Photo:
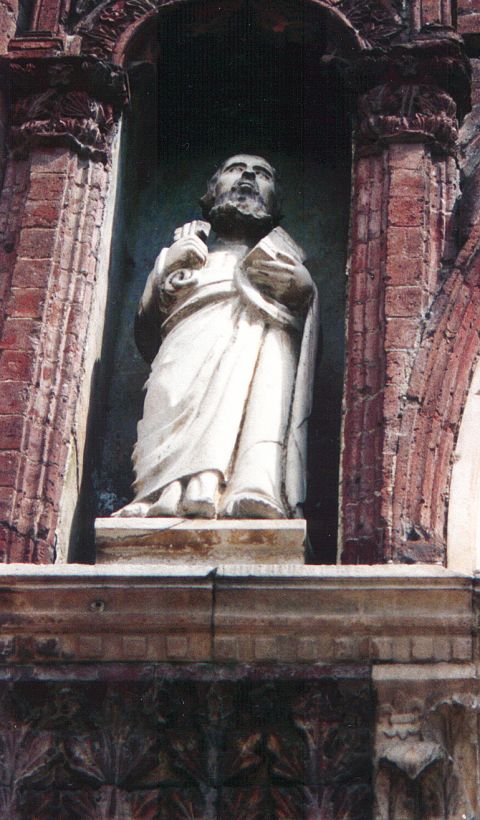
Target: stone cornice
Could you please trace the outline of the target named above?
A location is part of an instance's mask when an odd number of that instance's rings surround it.
[[[307,567],[254,565],[149,567],[139,565],[98,567],[75,565],[35,568],[24,565],[7,565],[0,569],[1,655],[5,662],[145,661],[154,662],[279,662],[343,664],[347,663],[459,663],[472,661],[474,624],[472,612],[472,595],[475,583],[471,578],[435,566]]]

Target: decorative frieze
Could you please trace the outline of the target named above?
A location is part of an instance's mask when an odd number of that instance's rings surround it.
[[[128,817],[194,817],[211,818],[240,817],[250,820],[268,816],[288,820],[319,816],[361,820],[371,813],[372,693],[368,681],[308,673],[298,680],[291,680],[286,669],[258,678],[254,670],[244,669],[242,679],[225,669],[171,668],[153,666],[133,671],[117,667],[107,676],[92,668],[75,668],[76,679],[55,670],[46,678],[13,683],[0,682],[2,726],[0,733],[0,798],[5,816],[66,817],[107,817],[122,820]]]

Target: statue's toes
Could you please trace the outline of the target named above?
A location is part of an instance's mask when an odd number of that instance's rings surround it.
[[[146,517],[149,512],[149,504],[144,502],[132,502],[119,510],[113,513],[111,517],[120,517],[118,518],[127,517]]]
[[[189,517],[194,517],[211,519],[216,516],[216,506],[214,500],[210,498],[200,498],[194,499],[185,497],[181,505],[181,515]]]
[[[179,514],[179,509],[182,493],[182,487],[181,482],[177,480],[166,486],[161,493],[157,501],[150,506],[148,512],[148,517],[177,517]]]
[[[235,518],[240,519],[282,519],[287,517],[283,508],[274,502],[274,500],[257,494],[249,493],[243,494],[236,494],[229,497],[224,504],[220,513],[221,517]]]
[[[219,479],[219,475],[218,471],[212,470],[206,470],[190,476],[180,507],[181,514],[185,516],[211,519],[215,517],[217,512],[216,499],[218,491]]]

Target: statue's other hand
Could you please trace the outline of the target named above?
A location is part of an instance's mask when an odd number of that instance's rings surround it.
[[[305,306],[311,295],[313,288],[312,278],[306,267],[300,263],[289,264],[283,261],[255,260],[247,271],[248,278],[265,294],[294,310],[298,310]]]
[[[169,248],[165,257],[164,266],[164,272],[169,273],[181,269],[195,269],[203,267],[206,263],[208,258],[208,250],[206,244],[196,235],[186,235],[174,242]]]

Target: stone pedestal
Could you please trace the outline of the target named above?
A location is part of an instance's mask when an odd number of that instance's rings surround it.
[[[306,533],[305,519],[282,520],[217,520],[170,518],[99,518],[95,522],[97,563],[148,563],[169,562],[223,564],[241,563],[274,564],[280,563],[303,564]]]

